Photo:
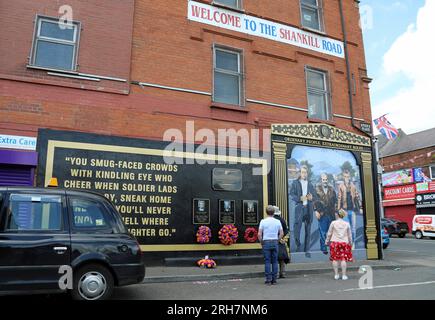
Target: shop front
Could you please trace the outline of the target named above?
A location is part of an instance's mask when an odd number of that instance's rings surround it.
[[[0,186],[34,186],[34,181],[35,171],[37,164],[38,156],[35,151],[36,147],[36,138],[30,137],[7,135],[0,135]]]
[[[401,183],[406,182],[419,181],[409,177],[413,176],[407,173],[412,170],[403,170],[400,171],[402,178],[390,180],[387,182],[384,178],[384,183],[390,184],[400,184],[393,186],[387,186],[383,188],[383,200],[384,214],[386,218],[390,218],[407,223],[411,230],[413,218],[416,214],[429,214],[434,210],[429,206],[425,206],[424,202],[419,204],[416,200],[421,198],[425,195],[435,193],[435,181],[418,183],[402,184]],[[396,171],[395,176],[399,175]],[[392,177],[391,173],[387,176]]]
[[[378,229],[379,214],[376,205],[373,176],[373,162],[371,141],[369,137],[357,135],[328,125],[318,124],[278,124],[272,126],[273,184],[272,198],[281,209],[290,227],[290,249],[293,262],[323,261],[329,258],[325,238],[330,224],[336,217],[337,210],[346,210],[346,219],[352,227],[352,235],[355,240],[354,255],[357,259],[379,259],[380,255]]]
[[[384,212],[385,218],[392,218],[399,221],[406,222],[411,229],[412,225],[412,220],[416,212],[415,198],[416,192],[416,184],[409,184],[405,185],[390,187],[385,187],[383,191],[383,200]]]
[[[422,193],[417,195],[416,198],[416,202],[417,214],[420,215],[435,215],[435,192],[431,192],[429,193]]]

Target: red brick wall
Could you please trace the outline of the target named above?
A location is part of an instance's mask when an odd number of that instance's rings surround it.
[[[2,0],[0,14],[0,44],[0,78],[18,79],[25,81],[36,81],[49,84],[91,88],[95,90],[115,90],[121,93],[128,93],[128,83],[123,83],[103,80],[98,83],[89,81],[49,76],[46,71],[30,69],[26,67],[29,63],[29,58],[32,45],[36,14],[57,18],[63,15],[58,13],[60,5],[67,4],[72,7],[72,19],[81,22],[80,45],[78,59],[78,72],[120,78],[129,80],[131,55],[131,41],[134,7],[134,0],[126,0],[120,1],[116,0],[92,1],[72,0],[65,3],[51,0],[24,0],[6,1]]]
[[[212,93],[212,43],[243,49],[246,78],[246,98],[302,108],[307,108],[307,101],[304,66],[308,65],[328,71],[331,79],[333,113],[350,116],[345,60],[276,42],[190,21],[187,18],[187,1],[173,0],[160,1],[138,0],[134,1],[134,20],[132,36],[130,26],[133,0],[94,2],[76,0],[69,3],[74,8],[77,20],[85,21],[79,55],[80,71],[130,79],[136,81],[208,92]],[[13,13],[0,12],[0,27],[7,28],[8,32],[1,32],[0,41],[8,44],[0,49],[1,61],[12,59],[12,63],[0,64],[0,129],[2,133],[35,135],[39,127],[110,134],[124,136],[161,139],[166,128],[185,128],[185,120],[195,120],[196,128],[268,128],[271,123],[308,123],[307,113],[248,102],[242,112],[213,107],[210,96],[132,85],[129,96],[17,81],[1,80],[12,76],[33,76],[25,67],[30,49],[33,30],[33,17],[38,12],[49,15],[56,15],[58,1],[48,0],[41,1],[17,0],[7,2],[8,11]],[[355,75],[357,92],[354,98],[355,117],[371,122],[368,86],[359,76],[365,76],[366,68],[361,31],[358,25],[359,13],[354,1],[343,1],[347,27],[351,72]],[[245,1],[246,13],[293,26],[301,27],[299,2],[292,0]],[[337,0],[324,1],[325,29],[328,37],[343,40]],[[349,119],[335,117],[333,124],[340,128],[358,133]],[[129,89],[112,82],[105,82],[103,88],[93,85],[95,90],[106,91],[107,87],[125,92]],[[103,47],[94,39],[96,35],[107,38]],[[113,22],[111,33],[102,27]],[[59,78],[53,79],[56,84],[69,82]],[[22,14],[16,23],[9,17]],[[99,56],[99,51],[104,51],[108,56]],[[131,77],[127,68],[131,61]],[[79,81],[71,81],[79,86],[83,84]],[[11,45],[17,51],[12,54]],[[131,36],[132,45],[127,44]]]
[[[380,163],[384,168],[385,172],[398,171],[396,170],[407,169],[417,167],[424,167],[424,172],[429,178],[429,165],[434,164],[435,162],[435,147],[431,147],[429,148],[421,149],[410,152],[394,155],[380,159]]]

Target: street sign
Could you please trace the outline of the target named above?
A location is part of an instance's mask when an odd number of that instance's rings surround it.
[[[370,123],[361,122],[360,124],[361,128],[361,130],[367,133],[371,134],[372,132],[372,127]]]

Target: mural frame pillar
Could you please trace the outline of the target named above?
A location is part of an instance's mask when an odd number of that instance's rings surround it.
[[[275,203],[280,209],[281,213],[281,217],[288,223],[288,205],[287,182],[287,144],[283,143],[277,143],[273,142],[274,170],[274,198]]]
[[[366,248],[367,246],[367,258],[370,260],[374,259],[374,260],[378,259],[378,246],[376,240],[378,234],[376,224],[375,202],[374,191],[374,186],[372,170],[372,154],[368,153],[361,153],[362,163],[363,183],[364,187],[365,201],[364,203],[366,219],[366,224],[365,229],[367,241]]]

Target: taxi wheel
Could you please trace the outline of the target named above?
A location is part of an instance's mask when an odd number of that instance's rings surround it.
[[[415,234],[415,238],[418,239],[422,239],[423,237],[423,235],[421,231],[416,231]]]
[[[97,264],[90,264],[82,267],[74,273],[74,286],[72,292],[72,296],[74,300],[105,300],[111,297],[114,286],[114,280],[112,274],[107,268]]]

